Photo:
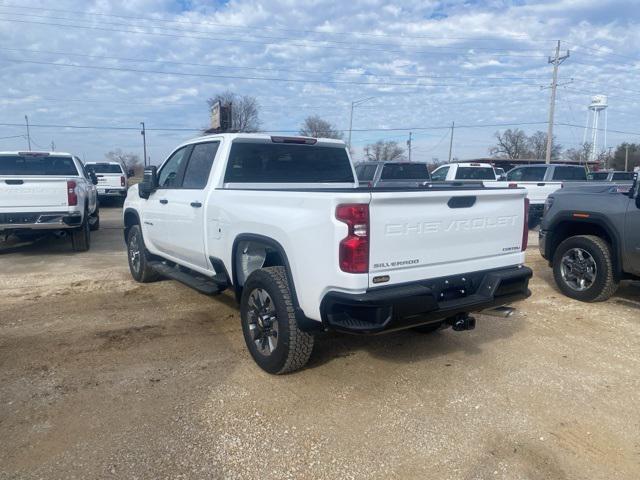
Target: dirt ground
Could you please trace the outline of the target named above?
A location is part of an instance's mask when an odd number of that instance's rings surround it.
[[[535,270],[531,298],[516,305],[519,311],[511,320],[479,316],[476,331],[458,333],[448,330],[429,335],[409,331],[371,338],[326,334],[319,337],[308,369],[279,378],[259,371],[244,347],[237,308],[230,294],[210,299],[170,280],[141,286],[130,279],[122,238],[119,208],[102,209],[102,229],[94,234],[90,253],[73,254],[67,239],[54,239],[21,246],[0,245],[0,478],[116,478],[137,479],[181,478],[278,479],[639,479],[640,470],[640,287],[626,283],[610,301],[595,305],[580,304],[563,297],[554,286],[549,269],[538,254],[533,232],[527,262]]]

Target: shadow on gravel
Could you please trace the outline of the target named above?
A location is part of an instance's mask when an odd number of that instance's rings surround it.
[[[386,361],[398,363],[408,363],[433,359],[442,356],[446,356],[454,352],[462,351],[468,356],[481,354],[483,350],[483,345],[502,339],[511,337],[523,327],[524,319],[517,317],[513,319],[501,319],[483,316],[478,318],[478,323],[476,329],[472,331],[455,332],[451,328],[426,334],[410,330],[389,333],[376,336],[362,336],[333,333],[320,334],[316,338],[316,344],[308,368],[314,368],[330,362],[337,358],[347,357],[363,350],[372,356]]]

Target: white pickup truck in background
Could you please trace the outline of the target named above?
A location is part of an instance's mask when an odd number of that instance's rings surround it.
[[[458,162],[439,166],[431,174],[432,181],[465,182],[476,182],[481,181],[485,184],[489,184],[493,186],[493,183],[500,177],[496,173],[492,165],[487,163],[469,162]]]
[[[85,167],[90,171],[95,172],[98,182],[96,186],[99,199],[110,197],[111,198],[115,197],[123,200],[126,196],[128,188],[128,178],[132,175],[132,171],[126,171],[122,164],[115,162],[86,162]]]
[[[303,367],[311,354],[315,331],[330,330],[354,333],[374,333],[416,327],[424,332],[451,326],[455,330],[469,330],[476,325],[469,313],[495,308],[527,297],[531,270],[524,266],[527,237],[525,189],[488,188],[475,184],[429,183],[419,188],[360,188],[344,142],[303,137],[279,137],[260,134],[220,134],[198,138],[179,146],[159,168],[147,167],[143,182],[130,188],[123,210],[129,265],[133,278],[144,283],[164,276],[180,281],[204,293],[215,294],[230,287],[240,303],[241,321],[246,344],[256,363],[269,373],[284,373]]]
[[[97,179],[84,169],[82,162],[76,157],[68,153],[52,152],[0,152],[0,236],[16,235],[20,238],[29,238],[49,232],[69,232],[74,251],[87,251],[90,246],[90,230],[97,230],[99,226],[99,211],[95,183]]]
[[[575,185],[587,182],[587,173],[584,166],[555,164],[543,165],[538,164],[536,165],[528,165],[514,168],[507,173],[507,182],[510,187],[515,188],[522,187],[527,190],[530,203],[528,223],[531,227],[535,226],[543,216],[544,206],[548,196],[567,184]]]

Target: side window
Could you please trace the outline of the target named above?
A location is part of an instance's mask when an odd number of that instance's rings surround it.
[[[544,179],[547,167],[523,167],[514,169],[508,172],[507,177],[507,181],[527,181],[540,182],[544,181]]]
[[[555,167],[553,178],[555,180],[586,180],[586,171],[582,168],[578,168],[570,166],[559,167]]]
[[[185,171],[182,188],[187,189],[204,189],[208,181],[210,172],[217,150],[219,146],[219,142],[210,142],[206,143],[196,144],[193,148],[188,164]]]
[[[183,165],[187,158],[190,146],[186,146],[176,151],[169,159],[168,159],[160,170],[158,180],[159,188],[180,188],[180,177]]]
[[[614,181],[624,181],[633,180],[634,176],[634,173],[630,172],[617,172],[613,174],[612,179]]]
[[[376,165],[360,165],[356,168],[356,172],[359,181],[372,181],[374,177],[377,167]]]
[[[445,180],[450,167],[446,166],[435,170],[432,174],[431,177],[433,181],[443,181]]]

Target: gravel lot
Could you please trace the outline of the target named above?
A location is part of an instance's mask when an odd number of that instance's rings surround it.
[[[534,233],[527,262],[535,270],[531,298],[517,305],[519,314],[508,320],[479,316],[476,331],[457,333],[449,330],[429,335],[405,332],[367,338],[330,334],[319,337],[308,369],[283,377],[268,376],[255,366],[244,347],[237,308],[230,294],[211,299],[170,280],[141,286],[130,279],[122,238],[119,208],[102,209],[102,230],[93,234],[90,253],[72,254],[68,240],[54,239],[21,246],[0,245],[0,456],[0,478],[85,478],[390,479],[639,479],[640,470],[640,287],[627,283],[611,301],[595,305],[580,304],[563,297],[552,283],[551,272],[537,252]]]

